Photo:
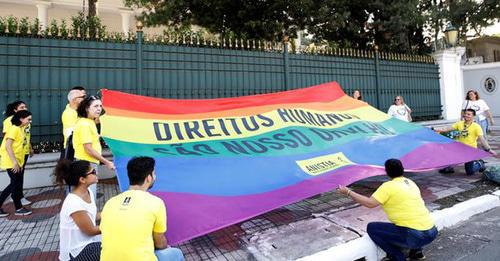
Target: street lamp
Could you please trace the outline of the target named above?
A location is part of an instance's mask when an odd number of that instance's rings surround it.
[[[450,23],[447,27],[444,32],[447,43],[453,47],[454,47],[457,45],[458,35],[458,29],[456,28]]]

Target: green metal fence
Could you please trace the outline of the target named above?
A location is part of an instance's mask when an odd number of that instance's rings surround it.
[[[286,45],[251,41],[210,42],[169,40],[163,41],[147,41],[140,33],[122,44],[103,39],[99,41],[90,41],[83,39],[54,39],[11,36],[0,36],[0,89],[3,95],[0,99],[0,108],[5,108],[7,103],[20,99],[26,101],[33,114],[32,142],[47,141],[57,141],[62,140],[60,115],[67,102],[66,97],[68,89],[77,85],[85,86],[90,94],[96,94],[100,88],[105,88],[151,96],[175,98],[206,98],[227,97],[274,92],[304,87],[330,81],[337,81],[349,95],[355,89],[360,89],[366,101],[382,110],[387,110],[395,95],[403,95],[414,112],[414,118],[438,118],[441,114],[438,68],[428,56],[411,56],[354,50],[325,49],[313,54],[290,54]]]

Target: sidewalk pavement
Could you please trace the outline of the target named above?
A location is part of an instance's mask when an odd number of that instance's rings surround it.
[[[368,222],[387,219],[381,209],[369,210],[354,203],[351,199],[332,191],[275,210],[243,222],[188,241],[179,246],[188,260],[292,260],[310,255],[361,237],[365,234],[365,229]],[[59,213],[64,197],[63,189],[53,186],[26,190],[25,194],[32,203],[33,214],[26,217],[9,216],[0,220],[0,260],[57,260],[59,244]],[[481,187],[481,175],[466,176],[462,167],[457,167],[454,174],[440,174],[436,171],[408,175],[421,189],[423,198],[430,209],[435,210],[443,207],[441,199]],[[115,179],[101,180],[98,186],[98,209],[101,210],[105,201],[119,192]],[[383,176],[377,176],[356,182],[351,186],[358,192],[369,196],[383,182],[388,179]],[[489,139],[493,149],[500,152],[500,129],[495,129]],[[4,205],[4,210],[13,213],[13,205],[10,201]],[[485,159],[490,163],[500,163],[500,157]]]

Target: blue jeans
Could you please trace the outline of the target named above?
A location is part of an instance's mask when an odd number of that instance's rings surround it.
[[[478,123],[481,127],[483,132],[483,136],[486,140],[487,138],[487,132],[489,125],[488,121],[485,117],[485,119],[478,122]]]
[[[470,161],[465,163],[465,171],[467,175],[473,175],[480,170],[481,166],[481,164],[477,161]]]
[[[380,222],[373,222],[368,224],[367,229],[368,234],[375,244],[385,251],[388,256],[400,261],[405,261],[406,259],[405,255],[402,251],[402,248],[406,248],[421,251],[422,247],[432,242],[437,236],[438,232],[436,227],[423,231],[413,229],[405,227],[397,226],[392,223]]]
[[[171,247],[167,247],[169,248],[159,250],[155,250],[155,254],[159,261],[184,261],[184,257],[182,252],[180,249]]]

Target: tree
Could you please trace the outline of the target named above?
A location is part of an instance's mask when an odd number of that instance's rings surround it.
[[[480,1],[472,0],[422,0],[429,12],[429,18],[428,22],[432,26],[435,39],[435,41],[449,22],[459,29],[460,38],[465,40],[466,34],[470,31],[474,32],[475,36],[480,36],[484,28],[498,22],[500,17],[500,2],[497,0],[484,0]]]
[[[308,30],[318,38],[317,40],[324,40],[333,41],[336,46],[347,48],[359,48],[363,49],[370,48],[376,45],[383,51],[390,51],[412,53],[424,53],[429,51],[424,38],[425,16],[419,5],[419,0],[403,0],[399,1],[387,0],[368,1],[358,0],[330,0],[326,1],[322,1],[321,6],[313,21],[308,25]]]
[[[294,36],[297,30],[301,30],[305,28],[305,23],[310,17],[312,10],[316,8],[314,0],[277,0],[273,1],[267,0],[254,1],[250,0],[215,0],[211,1],[193,0],[171,0],[159,1],[155,0],[151,1],[147,0],[125,0],[128,6],[144,8],[146,11],[141,15],[140,19],[144,21],[146,25],[164,25],[176,27],[190,25],[197,25],[206,28],[209,32],[219,34],[225,34],[230,31],[239,37],[250,38],[258,38],[270,40],[278,40],[285,34]]]
[[[97,13],[96,10],[96,6],[97,0],[88,0],[88,18],[95,17]]]
[[[496,0],[376,0],[369,1],[361,0],[216,0],[209,1],[199,0],[124,0],[128,6],[140,7],[145,9],[140,18],[148,25],[166,25],[172,27],[188,27],[198,25],[215,34],[225,35],[229,33],[242,38],[254,38],[272,40],[280,40],[284,34],[293,37],[298,30],[305,30],[313,37],[313,41],[318,42],[326,41],[336,47],[368,49],[377,44],[382,51],[424,54],[431,51],[429,44],[431,34],[436,38],[443,29],[446,23],[450,21],[455,25],[460,27],[462,35],[471,28],[480,34],[481,29],[500,18],[500,2]]]
[[[318,2],[318,8],[313,18],[308,21],[307,26],[307,31],[314,36],[316,41],[333,41],[335,47],[366,49],[370,44],[373,44],[372,33],[367,28],[368,22],[370,15],[366,9],[366,2],[359,0],[323,0]]]
[[[497,23],[500,16],[500,2],[497,0],[484,0],[482,1],[466,0],[460,1],[447,1],[448,13],[448,20],[452,22],[455,25],[459,26],[461,30],[459,30],[462,37],[464,37],[467,31],[471,30],[474,31],[477,36],[481,35],[483,29],[488,26],[493,25],[496,21]]]

